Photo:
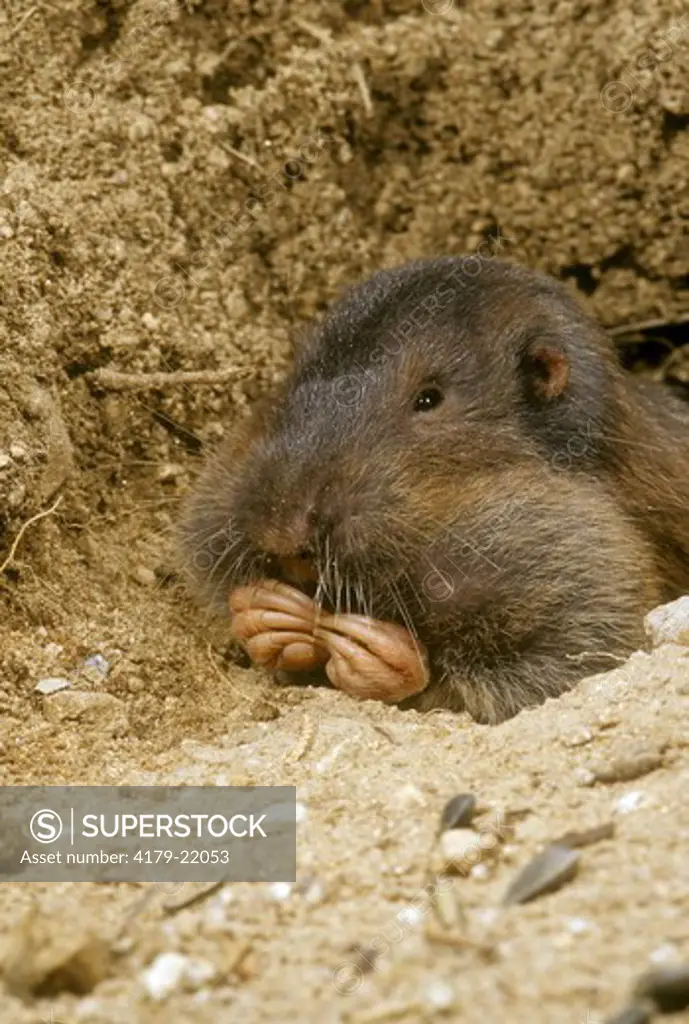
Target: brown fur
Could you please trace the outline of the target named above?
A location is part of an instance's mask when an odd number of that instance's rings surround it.
[[[189,501],[181,527],[181,547],[190,578],[206,602],[226,609],[228,592],[243,581],[280,574],[284,560],[304,555],[317,569],[319,597],[332,607],[400,622],[419,636],[429,650],[432,681],[427,691],[404,706],[465,708],[479,720],[494,722],[570,687],[585,673],[605,668],[643,642],[642,615],[653,605],[689,589],[689,417],[683,405],[662,388],[641,384],[618,367],[611,341],[554,280],[491,260],[469,278],[460,259],[448,257],[382,272],[346,295],[317,328],[282,391],[212,459]],[[437,407],[414,411],[419,394],[438,395],[444,399]]]

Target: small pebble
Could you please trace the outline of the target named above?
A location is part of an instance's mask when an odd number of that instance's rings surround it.
[[[14,460],[19,462],[24,461],[27,455],[27,449],[24,445],[18,444],[11,444],[9,451],[10,455]]]
[[[498,907],[478,907],[475,912],[476,919],[486,928],[492,928],[500,920],[500,911]]]
[[[580,856],[577,852],[563,846],[551,845],[538,855],[526,866],[509,887],[503,899],[503,905],[521,904],[548,893],[554,892],[572,879],[577,872]]]
[[[630,813],[636,810],[644,804],[646,799],[646,794],[642,791],[630,791],[622,796],[616,803],[614,807],[617,813],[624,814]]]
[[[585,933],[590,930],[590,922],[584,918],[576,917],[567,919],[567,927],[570,933],[576,935]]]
[[[171,463],[167,463],[158,471],[158,481],[162,483],[174,483],[184,470],[182,465]]]
[[[7,497],[7,505],[12,509],[16,509],[20,507],[26,496],[26,488],[23,484],[19,484],[10,491]]]
[[[421,910],[411,906],[407,906],[401,909],[396,916],[397,920],[412,927],[417,926],[423,919],[424,914]]]
[[[313,904],[317,904],[322,902],[325,896],[325,890],[323,885],[319,880],[314,879],[303,892],[303,897],[306,902]]]
[[[435,980],[426,986],[425,995],[425,1001],[432,1009],[442,1011],[450,1009],[455,1005],[456,999],[455,993],[452,987],[446,982],[442,980]]]
[[[110,664],[106,658],[99,653],[96,653],[87,657],[84,661],[84,665],[88,668],[94,670],[102,676],[106,677],[110,670]]]
[[[676,963],[680,960],[678,948],[673,944],[668,942],[661,945],[652,951],[649,958],[652,963],[660,965],[663,964]]]
[[[471,877],[482,880],[488,877],[490,873],[488,867],[485,863],[478,863],[471,868]]]
[[[293,886],[292,883],[286,882],[275,882],[270,884],[269,889],[270,894],[273,899],[280,902],[287,900],[291,895]]]
[[[647,972],[640,977],[635,987],[635,995],[643,999],[648,999],[654,1004],[658,1011],[664,1014],[679,1012],[689,1007],[689,965],[678,965],[653,969]]]
[[[470,793],[462,793],[450,799],[445,805],[441,814],[441,830],[463,828],[469,825],[474,815],[476,804],[476,800],[474,795]]]
[[[216,972],[214,967],[209,961],[193,960],[188,956],[175,952],[166,952],[158,955],[149,967],[141,975],[142,982],[149,996],[156,1001],[161,1001],[184,984],[195,989],[213,978]]]
[[[146,587],[155,585],[156,581],[155,573],[149,568],[142,566],[137,566],[132,574],[135,581],[141,585]]]
[[[669,643],[684,645],[689,645],[689,596],[684,596],[668,604],[657,607],[648,614],[644,621],[646,634],[649,636],[654,647]]]
[[[468,875],[473,867],[485,858],[495,856],[500,843],[494,833],[490,833],[480,834],[468,829],[455,828],[447,831],[442,834],[440,841],[441,862],[437,866],[441,872]]]
[[[596,774],[588,768],[582,767],[577,767],[574,771],[574,777],[578,785],[585,786],[591,786],[596,782]]]
[[[10,455],[4,452],[0,452],[0,470],[4,469],[10,464],[11,460]]]
[[[394,799],[395,803],[398,807],[411,809],[425,806],[426,800],[422,791],[416,786],[410,783],[406,783],[396,791]]]
[[[34,689],[38,692],[44,695],[52,694],[71,686],[70,680],[58,677],[49,677],[41,680],[37,683]]]
[[[144,327],[151,331],[157,328],[159,323],[158,319],[149,312],[145,312],[141,317],[141,321]]]

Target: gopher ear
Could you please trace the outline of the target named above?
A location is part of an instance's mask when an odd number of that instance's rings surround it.
[[[525,348],[522,359],[522,365],[527,385],[531,393],[535,398],[548,401],[555,399],[564,393],[569,382],[570,366],[569,358],[563,349],[556,344],[548,341],[533,341]]]

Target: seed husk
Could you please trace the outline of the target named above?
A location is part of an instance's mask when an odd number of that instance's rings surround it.
[[[511,905],[525,903],[542,895],[556,891],[573,878],[578,868],[580,854],[565,846],[552,844],[535,857],[520,873],[509,887],[503,899],[503,905]]]
[[[641,975],[635,987],[635,996],[649,999],[661,1013],[671,1013],[678,1012],[689,1007],[689,965],[684,964],[652,969]]]
[[[473,818],[476,807],[476,797],[470,793],[461,793],[450,799],[445,805],[441,814],[440,831],[459,828],[464,828],[468,826]]]
[[[592,766],[591,770],[595,777],[595,781],[607,784],[632,781],[662,767],[664,762],[663,756],[659,752],[649,751],[634,754],[630,756],[618,758],[609,764]]]
[[[613,838],[615,829],[614,822],[610,821],[598,826],[588,829],[579,831],[575,830],[566,833],[558,839],[554,841],[555,845],[568,847],[571,849],[579,848],[594,844],[605,839]]]
[[[446,930],[460,932],[465,931],[467,924],[466,916],[454,886],[449,888],[438,889],[432,904],[432,911],[439,924]]]

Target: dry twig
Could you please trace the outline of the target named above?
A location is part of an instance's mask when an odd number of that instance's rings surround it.
[[[661,318],[651,319],[613,326],[607,328],[608,334],[613,337],[619,337],[633,334],[647,330],[658,329],[666,327],[672,327],[689,322],[689,316],[683,312],[675,319]]]
[[[87,375],[94,383],[107,390],[116,391],[147,390],[189,385],[212,385],[245,378],[249,376],[250,371],[242,368],[230,368],[219,370],[210,370],[140,373],[128,373],[102,368]]]
[[[19,545],[24,534],[29,527],[36,522],[54,513],[62,501],[62,496],[59,496],[52,506],[48,509],[40,512],[29,518],[21,527],[14,541],[11,546],[8,554],[4,561],[0,566],[0,576],[9,567],[13,560]]]
[[[369,116],[373,113],[373,105],[369,87],[365,77],[363,69],[359,63],[354,63],[352,69],[355,79],[361,93],[363,103],[366,115]]]
[[[10,30],[9,35],[10,40],[16,35],[17,35],[23,26],[39,9],[39,5],[37,4],[25,11],[24,13]]]

